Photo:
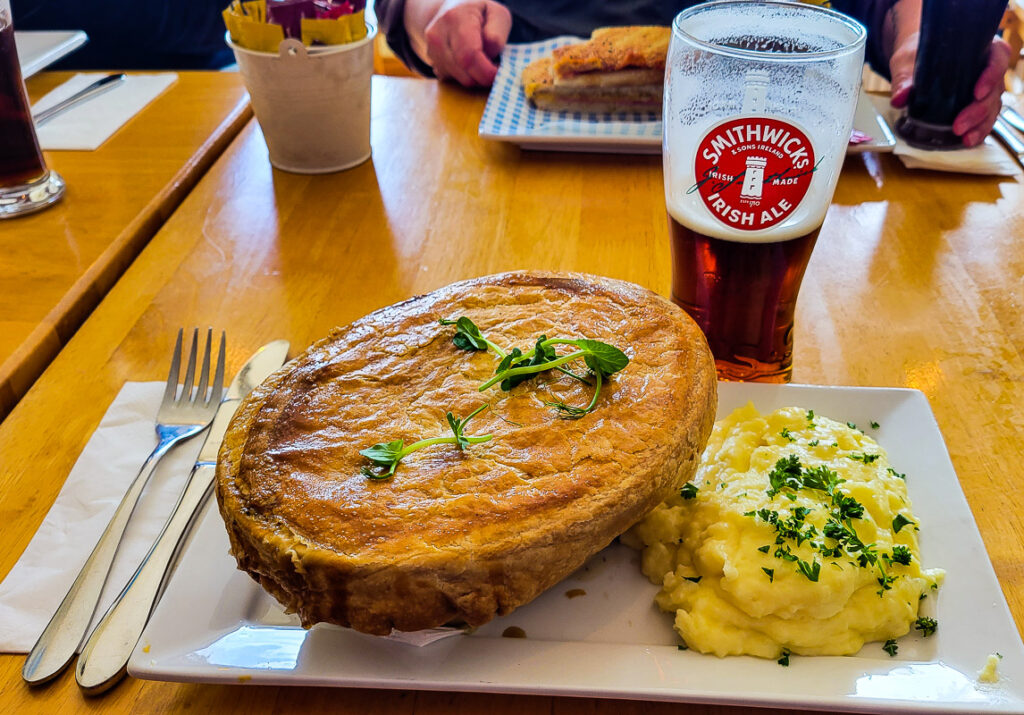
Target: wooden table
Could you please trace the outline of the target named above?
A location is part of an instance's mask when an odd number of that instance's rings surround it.
[[[252,115],[244,86],[238,73],[179,72],[177,81],[95,151],[46,151],[47,164],[65,178],[68,192],[58,204],[39,213],[0,222],[0,420],[15,405],[148,241]],[[73,75],[65,71],[34,75],[26,84],[33,102]]]
[[[154,238],[0,428],[0,574],[6,574],[29,541],[90,434],[125,380],[161,380],[176,327],[209,324],[229,331],[231,373],[255,346],[282,336],[300,347],[377,307],[471,276],[515,268],[574,269],[635,281],[666,295],[671,279],[659,157],[528,153],[475,136],[484,96],[420,80],[377,78],[374,86],[373,161],[345,173],[311,178],[271,171],[258,127],[249,125]],[[906,171],[894,157],[864,155],[848,159],[805,280],[798,313],[794,381],[820,384],[906,386],[924,390],[931,403],[1014,616],[1024,624],[1024,493],[1018,467],[1024,460],[1024,280],[1024,186],[1019,179],[978,178]],[[30,690],[20,682],[21,657],[0,656],[0,709],[42,713],[87,711],[231,712],[448,713],[678,713],[680,705],[501,695],[217,686],[127,681],[99,700],[83,700],[68,674],[47,689]],[[738,708],[690,707],[686,713],[740,713]]]

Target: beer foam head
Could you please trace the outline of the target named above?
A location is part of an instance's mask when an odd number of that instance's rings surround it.
[[[828,208],[849,139],[863,64],[864,29],[852,20],[828,10],[786,2],[723,2],[695,6],[676,17],[666,74],[664,148],[665,185],[667,210],[678,222],[700,233],[730,240],[756,242],[777,241],[804,235],[819,227]]]

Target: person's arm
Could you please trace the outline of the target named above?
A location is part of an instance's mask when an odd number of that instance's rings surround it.
[[[397,57],[410,69],[426,76],[433,76],[433,70],[413,49],[409,35],[405,27],[404,17],[406,0],[375,0],[374,8],[379,24],[380,31],[384,34],[388,45]]]
[[[429,66],[440,79],[451,78],[466,86],[491,86],[498,68],[494,61],[504,47],[511,29],[511,14],[505,6],[493,0],[404,0],[403,24],[410,45],[420,61]]]
[[[974,146],[982,143],[990,131],[1001,108],[1001,95],[1004,89],[1003,78],[1009,66],[1011,52],[1007,43],[1000,38],[994,38],[989,50],[988,63],[977,80],[974,91],[975,100],[958,114],[953,124],[953,131],[961,137],[965,146]],[[883,28],[886,44],[891,50],[889,61],[892,87],[891,102],[893,106],[902,108],[907,104],[913,80],[914,66],[918,44],[921,15],[921,0],[898,0],[889,11]]]

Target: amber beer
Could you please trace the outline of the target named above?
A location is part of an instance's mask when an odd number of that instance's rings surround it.
[[[669,216],[673,265],[672,298],[691,315],[705,333],[715,358],[720,379],[784,382],[791,378],[794,337],[794,315],[799,288],[831,198],[850,134],[863,62],[865,29],[849,18],[824,8],[770,0],[721,0],[690,7],[675,18],[666,74],[663,149],[666,205]]]
[[[749,243],[706,236],[681,224],[669,215],[674,275],[671,298],[687,311],[704,332],[715,357],[719,378],[729,380],[789,381],[792,363],[794,315],[798,291],[818,234],[817,229],[801,237],[770,243]]]
[[[0,186],[12,186],[31,183],[46,174],[46,169],[34,129],[29,105],[25,94],[14,40],[13,27],[7,19],[0,15]]]
[[[0,219],[19,215],[41,209],[59,200],[64,192],[64,182],[58,174],[47,170],[36,134],[18,60],[10,11],[9,0],[0,0]]]

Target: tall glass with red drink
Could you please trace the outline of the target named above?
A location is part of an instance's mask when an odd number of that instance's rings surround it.
[[[0,0],[0,218],[11,217],[41,209],[57,201],[64,194],[64,183],[60,176],[47,169],[37,138],[22,77],[16,49],[9,0]]]
[[[799,286],[830,202],[849,140],[860,83],[866,31],[858,22],[831,10],[799,3],[756,0],[720,0],[697,5],[679,14],[674,21],[666,71],[663,148],[666,204],[669,216],[673,262],[672,298],[694,318],[707,336],[721,379],[784,382],[791,379],[794,313]]]

